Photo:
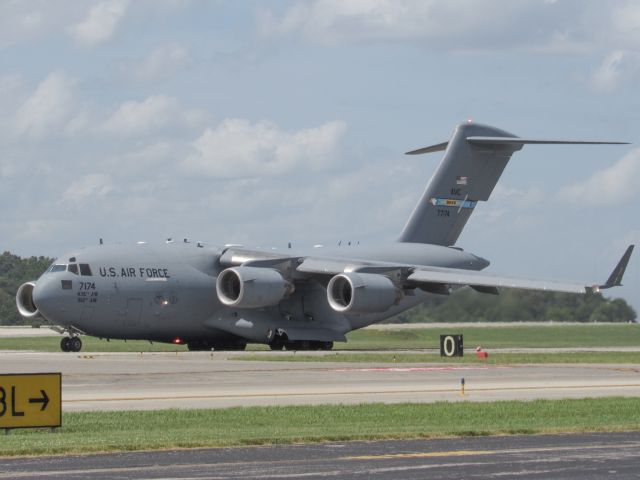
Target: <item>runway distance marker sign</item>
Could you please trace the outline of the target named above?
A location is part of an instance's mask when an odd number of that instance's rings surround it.
[[[463,357],[463,334],[451,334],[449,335],[440,335],[440,355],[443,357]]]
[[[0,374],[0,429],[48,427],[61,427],[61,373],[40,373],[30,374]]]

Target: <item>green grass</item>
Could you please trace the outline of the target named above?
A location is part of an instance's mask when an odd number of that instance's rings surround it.
[[[577,325],[475,327],[461,324],[444,330],[440,328],[426,328],[402,330],[381,330],[367,329],[355,331],[348,334],[348,343],[335,343],[335,350],[416,349],[439,348],[439,334],[462,333],[467,350],[479,345],[488,350],[496,348],[541,347],[615,347],[640,345],[640,324],[595,325],[591,324]],[[92,352],[109,352],[185,351],[187,347],[158,343],[151,344],[146,341],[129,341],[113,340],[109,342],[92,337],[83,337],[83,351]],[[0,338],[0,350],[14,350],[59,351],[60,337],[23,337],[19,338]],[[264,350],[268,348],[263,345],[250,345],[249,350]]]
[[[471,349],[479,345],[486,349],[497,348],[542,347],[564,348],[569,347],[595,347],[640,346],[640,324],[626,324],[604,325],[600,324],[568,325],[476,327],[460,324],[446,329],[434,328],[395,330],[381,330],[367,329],[355,331],[347,335],[349,342],[345,344],[338,344],[339,348],[360,349],[401,348],[439,348],[439,334],[463,334],[465,346]]]
[[[467,353],[464,357],[456,358],[442,357],[438,354],[424,353],[366,353],[336,352],[331,354],[321,355],[306,355],[302,353],[296,353],[296,355],[275,353],[271,355],[243,355],[234,358],[240,360],[255,361],[310,362],[343,362],[366,363],[428,363],[465,364],[538,364],[563,363],[598,364],[640,364],[640,352],[596,352],[542,353],[503,353],[489,354],[488,359],[478,359],[474,352]]]
[[[372,439],[483,435],[636,430],[640,430],[640,399],[612,398],[569,400],[507,401],[487,403],[457,402],[443,402],[428,404],[384,404],[230,408],[214,410],[178,410],[70,413],[63,414],[63,427],[56,432],[45,430],[15,430],[0,440],[0,455],[58,454],[156,449],[230,446]]]

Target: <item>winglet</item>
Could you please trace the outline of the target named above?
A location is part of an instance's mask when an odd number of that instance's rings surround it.
[[[627,249],[618,263],[612,272],[605,284],[597,286],[596,291],[598,290],[607,289],[616,286],[622,286],[621,281],[629,261],[635,245],[630,245]]]

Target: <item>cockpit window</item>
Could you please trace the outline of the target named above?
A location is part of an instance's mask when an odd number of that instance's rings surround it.
[[[92,276],[92,273],[89,265],[80,263],[79,265],[80,269],[80,272],[82,276]]]
[[[52,273],[66,271],[67,267],[67,265],[65,264],[53,264],[48,271]]]
[[[76,264],[69,264],[68,269],[68,271],[76,275],[78,275],[78,265]]]

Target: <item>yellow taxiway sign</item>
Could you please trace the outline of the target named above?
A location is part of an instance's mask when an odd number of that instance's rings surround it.
[[[61,427],[61,373],[39,373],[37,374],[0,374],[0,429],[40,427]]]

